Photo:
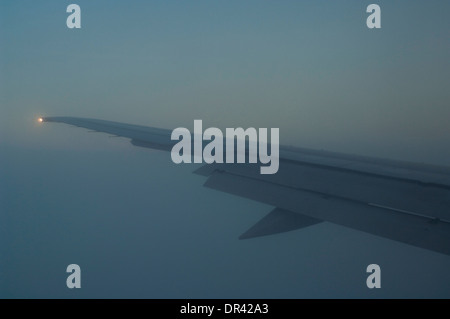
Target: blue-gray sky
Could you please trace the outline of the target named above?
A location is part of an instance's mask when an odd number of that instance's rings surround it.
[[[72,31],[65,26],[67,1],[1,1],[0,6],[0,83],[1,209],[2,249],[5,255],[0,270],[0,297],[110,296],[151,297],[423,297],[450,296],[449,258],[328,224],[304,230],[246,242],[237,241],[237,236],[266,213],[270,207],[202,188],[202,179],[191,174],[191,167],[173,168],[167,154],[135,149],[126,141],[59,125],[37,126],[37,116],[65,115],[99,118],[172,129],[179,126],[191,127],[194,119],[202,119],[205,126],[228,127],[280,127],[280,143],[313,148],[421,162],[450,165],[450,91],[448,87],[450,73],[449,2],[437,1],[375,1],[381,6],[382,29],[370,31],[365,25],[367,1],[77,1],[82,10],[82,29]],[[65,291],[65,265],[80,260],[87,287],[74,294]],[[365,288],[364,266],[378,260],[386,275],[386,286],[376,293]]]

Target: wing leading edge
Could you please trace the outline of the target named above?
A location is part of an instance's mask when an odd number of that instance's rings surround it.
[[[269,235],[302,228],[326,221],[419,247],[450,255],[450,168],[395,161],[304,149],[280,147],[280,169],[276,175],[260,175],[258,166],[247,164],[210,164],[204,166],[194,172],[208,178],[203,186],[272,205],[275,209],[239,237],[243,239]],[[134,146],[170,151],[175,142],[170,139],[171,130],[93,119],[70,117],[43,117],[41,122],[59,122],[128,138]]]

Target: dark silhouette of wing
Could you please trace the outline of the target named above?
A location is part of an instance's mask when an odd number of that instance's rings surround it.
[[[205,187],[237,195],[274,206],[274,210],[239,237],[244,239],[290,231],[326,221],[419,247],[450,255],[450,168],[328,152],[280,146],[280,170],[274,175],[261,175],[259,169],[259,165],[247,164],[211,164],[203,166],[194,172],[206,177]],[[171,130],[93,119],[69,117],[43,117],[40,122],[60,122],[114,135],[130,138],[133,145],[161,150],[170,151],[175,142],[170,139]]]

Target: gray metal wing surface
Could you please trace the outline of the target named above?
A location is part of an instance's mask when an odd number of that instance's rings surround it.
[[[330,152],[280,146],[280,158],[279,171],[272,175],[262,175],[259,171],[259,167],[251,164],[206,164],[194,172],[207,177],[204,186],[274,206],[273,210],[243,234],[239,238],[244,239],[275,234],[311,226],[321,222],[326,221],[418,247],[450,255],[450,168],[444,167],[334,153]],[[171,130],[94,119],[70,117],[43,117],[41,122],[59,122],[128,138],[133,145],[161,150],[169,151],[176,142],[171,140]]]

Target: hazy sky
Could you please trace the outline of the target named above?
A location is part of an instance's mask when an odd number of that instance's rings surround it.
[[[236,241],[237,236],[269,211],[270,207],[202,188],[203,179],[190,173],[192,167],[174,168],[167,162],[167,154],[132,148],[127,141],[59,125],[37,125],[37,116],[82,116],[174,129],[179,126],[192,127],[194,119],[202,119],[205,127],[280,127],[280,143],[306,147],[421,162],[450,165],[450,40],[450,1],[132,1],[75,1],[81,8],[82,29],[66,28],[68,1],[0,1],[0,126],[2,211],[3,259],[3,274],[0,278],[0,296],[68,297],[64,271],[44,289],[33,275],[33,263],[37,264],[41,278],[50,278],[75,256],[91,266],[86,276],[95,276],[98,287],[84,290],[84,296],[209,297],[409,297],[450,296],[449,258],[325,223],[306,230],[248,242]],[[392,266],[386,273],[391,280],[397,280],[395,289],[372,293],[364,286],[364,272],[351,276],[376,259]],[[382,29],[372,31],[366,27],[366,5],[375,2],[381,6]],[[125,276],[118,292],[111,291],[109,277]],[[171,191],[181,194],[186,201],[173,202]],[[410,271],[399,277],[398,273],[411,266]],[[365,244],[376,249],[366,253]],[[157,289],[147,291],[150,281]],[[132,284],[142,278],[139,288]],[[155,227],[153,218],[163,226]]]
[[[190,127],[195,118],[203,119],[206,126],[229,127],[237,126],[280,127],[281,143],[307,147],[439,163],[450,165],[449,135],[450,95],[448,88],[450,69],[449,21],[447,15],[450,5],[447,1],[377,1],[382,10],[382,29],[373,31],[367,28],[365,10],[370,1],[113,1],[79,1],[82,11],[82,29],[70,30],[65,26],[67,1],[2,1],[1,5],[2,129],[1,142],[28,146],[42,140],[31,123],[39,115],[68,115],[100,118],[172,128],[179,126]],[[48,145],[56,145],[61,140],[46,136]]]

